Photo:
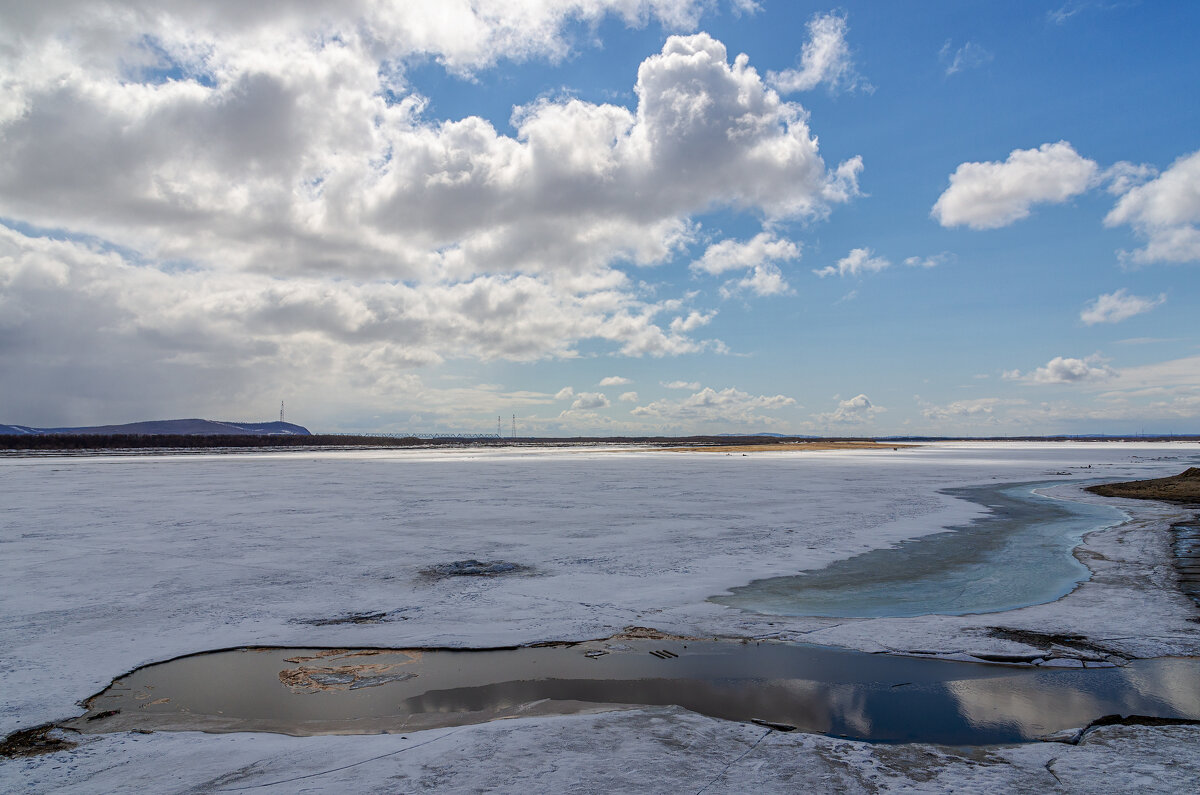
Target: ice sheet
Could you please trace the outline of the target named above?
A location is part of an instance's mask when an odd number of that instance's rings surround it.
[[[1194,606],[1174,588],[1165,527],[1189,514],[1178,507],[1116,500],[1132,520],[1088,537],[1076,555],[1095,572],[1088,582],[1057,602],[999,614],[856,620],[761,616],[704,601],[709,596],[754,579],[795,573],[970,521],[985,509],[940,493],[940,489],[1003,482],[1062,480],[1057,496],[1097,502],[1072,483],[1104,476],[1119,479],[1172,475],[1200,459],[1198,444],[1012,444],[938,444],[898,450],[733,456],[689,454],[558,451],[435,453],[351,453],[0,459],[0,672],[4,679],[1,732],[79,714],[78,702],[135,666],[191,652],[250,644],[388,646],[497,646],[548,640],[603,637],[631,624],[696,635],[779,636],[866,650],[1004,651],[1019,645],[990,636],[988,627],[1081,633],[1126,655],[1186,654],[1200,650]],[[513,561],[529,570],[496,577],[427,577],[422,570],[466,558]],[[383,612],[376,623],[315,625],[332,617]]]

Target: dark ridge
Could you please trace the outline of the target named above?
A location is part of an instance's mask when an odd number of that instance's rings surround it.
[[[985,629],[988,637],[1018,642],[1035,648],[1044,649],[1048,652],[1056,645],[1077,651],[1115,657],[1125,657],[1121,653],[1090,640],[1085,635],[1075,634],[1045,633],[1029,630],[993,626]],[[982,660],[988,658],[979,655]]]
[[[0,434],[25,436],[48,435],[220,435],[310,435],[309,430],[299,425],[280,421],[262,422],[236,422],[189,418],[138,422],[126,424],[74,427],[40,428],[15,425],[0,425]]]
[[[323,447],[359,446],[404,448],[417,447],[435,448],[474,447],[617,445],[671,446],[754,445],[766,448],[781,444],[822,441],[810,438],[749,436],[631,437],[529,437],[443,436],[435,438],[405,437],[370,434],[320,434],[298,435],[248,434],[156,434],[134,433],[107,434],[87,433],[48,433],[8,434],[0,425],[0,450],[95,450],[137,448],[160,448]],[[824,441],[841,442],[871,442],[867,437],[844,437]]]
[[[17,435],[0,435],[0,450],[56,451],[85,451],[132,449],[201,449],[232,448],[302,448],[325,447],[409,447],[422,446],[424,442],[415,438],[402,439],[345,435],[308,435],[300,436],[237,434],[220,435],[154,434],[61,434]]]
[[[1143,726],[1154,727],[1177,726],[1195,726],[1200,725],[1200,721],[1186,718],[1158,717],[1135,714],[1131,715],[1111,714],[1098,718],[1073,734],[1066,734],[1060,739],[1052,740],[1070,745],[1079,745],[1087,735],[1097,728],[1109,726]]]

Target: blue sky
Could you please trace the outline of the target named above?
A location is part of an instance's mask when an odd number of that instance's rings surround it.
[[[599,0],[512,3],[386,2],[76,2],[0,4],[0,72],[8,77],[0,117],[0,335],[0,421],[36,425],[89,424],[184,416],[261,420],[286,399],[290,418],[317,430],[489,432],[499,416],[525,434],[782,432],[837,435],[1200,432],[1200,339],[1195,330],[1200,242],[1199,5],[1187,2],[1032,2],[808,3]]]

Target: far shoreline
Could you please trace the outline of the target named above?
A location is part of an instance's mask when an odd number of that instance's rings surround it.
[[[0,456],[81,455],[162,452],[217,453],[334,450],[425,450],[555,448],[583,448],[618,445],[651,451],[732,453],[896,449],[942,442],[979,443],[1200,443],[1200,435],[1148,436],[1077,436],[1059,435],[1007,437],[936,437],[914,436],[875,437],[855,436],[839,437],[755,435],[736,435],[561,437],[475,435],[327,434],[142,434],[48,433],[40,434],[0,434]]]

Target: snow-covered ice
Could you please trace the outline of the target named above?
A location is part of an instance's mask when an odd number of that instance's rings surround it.
[[[0,778],[13,791],[85,793],[304,793],[491,792],[518,793],[668,792],[747,793],[753,792],[866,793],[1126,793],[1175,795],[1192,790],[1200,775],[1200,728],[1193,726],[1151,728],[1114,726],[1094,730],[1077,746],[1049,743],[967,749],[920,745],[873,745],[814,735],[775,732],[756,725],[716,720],[675,708],[655,708],[635,711],[506,721],[406,735],[296,737],[262,734],[123,734],[92,737],[76,751],[5,763]]]
[[[946,444],[903,449],[739,456],[585,450],[307,453],[0,459],[0,672],[4,680],[0,733],[80,714],[78,702],[136,666],[193,652],[252,644],[303,646],[487,646],[605,637],[633,624],[685,635],[775,637],[874,651],[928,651],[951,654],[1032,651],[1011,636],[996,637],[988,628],[1085,635],[1089,642],[1126,657],[1200,653],[1196,607],[1174,587],[1167,525],[1191,515],[1181,507],[1098,498],[1080,491],[1081,482],[1168,476],[1200,461],[1200,444]],[[599,715],[528,719],[411,736],[290,738],[267,735],[114,735],[88,739],[78,750],[0,764],[0,781],[40,791],[180,790],[254,787],[388,753],[382,760],[303,779],[310,790],[439,788],[570,789],[569,783],[647,790],[682,781],[695,792],[764,733],[759,727],[722,723],[671,708]],[[967,522],[987,509],[938,492],[955,486],[1060,480],[1048,493],[1063,499],[1116,505],[1129,521],[1087,536],[1075,555],[1094,572],[1091,579],[1056,602],[985,615],[830,620],[760,615],[712,603],[707,598],[759,578],[796,573]],[[770,734],[708,790],[913,786],[993,789],[1021,782],[1054,789],[1056,778],[1080,782],[1124,763],[1125,778],[1093,779],[1133,787],[1142,767],[1156,774],[1197,776],[1196,728],[1114,727],[1096,731],[1079,746],[1037,745],[958,754],[925,746],[871,746],[819,737]],[[493,577],[428,577],[423,570],[471,558],[515,562],[526,569]],[[322,624],[332,617],[385,613],[376,623]]]

